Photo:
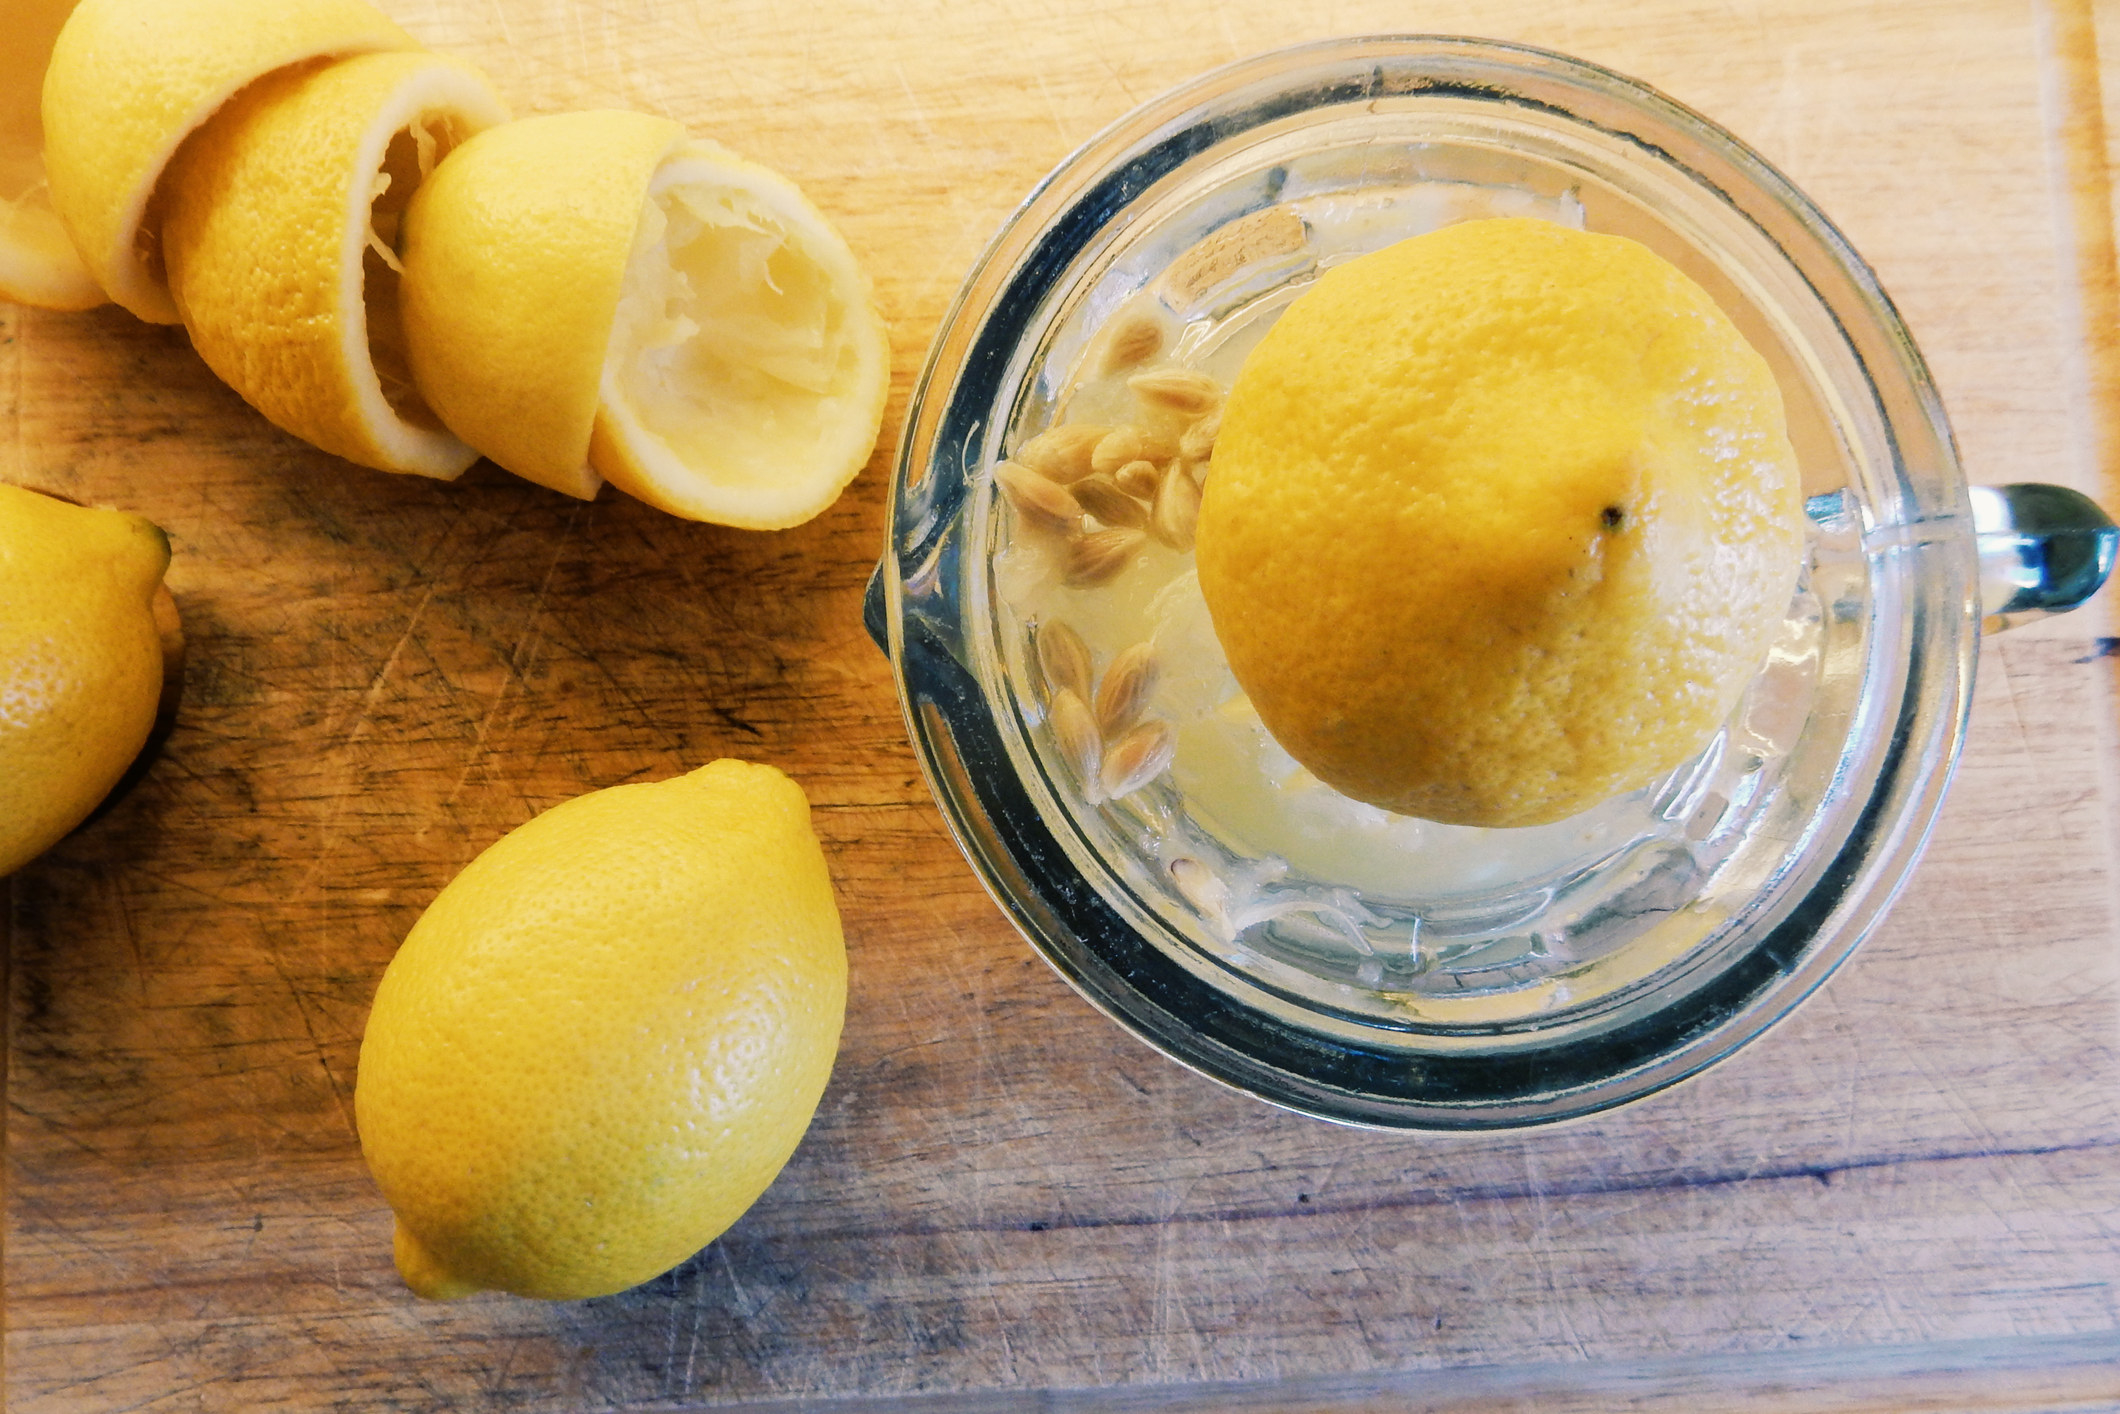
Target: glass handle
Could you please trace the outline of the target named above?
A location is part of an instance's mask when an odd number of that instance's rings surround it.
[[[884,580],[885,573],[896,570],[894,558],[887,550],[867,580],[863,600],[863,624],[870,638],[885,655],[889,654],[888,608]]]
[[[2047,484],[2019,484],[1969,487],[1978,554],[1984,632],[1999,632],[2044,616],[2066,612],[2084,603],[2105,583],[2120,545],[2120,529],[2093,500],[2070,488]]]

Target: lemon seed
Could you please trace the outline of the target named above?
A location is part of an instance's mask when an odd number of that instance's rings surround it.
[[[1017,447],[1014,460],[1065,486],[1091,473],[1091,455],[1096,447],[1113,429],[1101,425],[1069,423],[1050,428]]]
[[[1117,738],[1133,726],[1146,706],[1159,676],[1156,658],[1151,643],[1143,642],[1129,647],[1114,657],[1095,696],[1095,716],[1100,731],[1107,740]]]

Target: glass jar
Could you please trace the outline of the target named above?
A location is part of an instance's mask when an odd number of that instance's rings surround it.
[[[1939,400],[1908,334],[1874,277],[1815,207],[1749,149],[1702,118],[1632,80],[1555,53],[1462,38],[1378,37],[1315,44],[1234,64],[1148,103],[1069,157],[1015,212],[978,262],[944,321],[914,396],[892,491],[890,542],[870,591],[869,628],[892,657],[915,751],[965,855],[1016,926],[1091,1003],[1176,1060],[1269,1101],[1343,1123],[1449,1130],[1513,1127],[1580,1116],[1651,1093],[1727,1055],[1793,1009],[1861,942],[1905,881],[1938,811],[1963,736],[1979,632],[2071,606],[2097,587],[2113,559],[2113,527],[2082,497],[2052,487],[1966,488]],[[1455,218],[1528,213],[1642,240],[1707,288],[1776,373],[1808,495],[1809,560],[1768,664],[1716,738],[1667,778],[1556,827],[1473,831],[1388,818],[1318,795],[1233,795],[1212,732],[1185,733],[1214,712],[1216,649],[1186,590],[1182,552],[1143,550],[1129,608],[1101,608],[1039,579],[1040,553],[996,493],[993,468],[1030,438],[1099,396],[1094,365],[1115,318],[1149,311],[1183,365],[1230,375],[1248,344],[1323,268]],[[1105,622],[1104,660],[1138,632],[1196,660],[1161,707],[1179,723],[1170,768],[1136,790],[1100,791],[1056,726],[1038,636],[1081,613]]]

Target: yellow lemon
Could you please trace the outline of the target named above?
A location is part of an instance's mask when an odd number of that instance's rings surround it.
[[[650,1279],[687,1258],[731,1225],[773,1181],[805,1131],[833,1067],[844,1010],[847,963],[828,876],[801,788],[772,767],[722,759],[676,779],[611,787],[561,804],[507,834],[466,867],[417,921],[380,983],[361,1047],[355,1104],[363,1154],[396,1215],[395,1260],[417,1293],[442,1299],[486,1288],[560,1300],[608,1294]]]
[[[81,260],[52,205],[44,166],[41,89],[52,45],[75,0],[9,0],[9,41],[0,48],[0,299],[70,311],[103,304],[106,298]]]
[[[162,173],[184,139],[242,87],[284,66],[320,57],[419,47],[412,38],[363,0],[80,0],[55,42],[44,77],[41,112],[50,200],[92,277],[112,299],[144,320],[179,323],[179,313],[165,285],[156,198]]]
[[[1798,474],[1773,373],[1704,289],[1638,242],[1516,218],[1454,225],[1334,267],[1290,306],[1245,361],[1228,397],[1198,527],[1199,584],[1233,672],[1277,742],[1330,786],[1386,809],[1464,825],[1518,826],[1552,822],[1655,779],[1704,745],[1758,668],[1789,602],[1803,549]]]
[[[461,141],[506,117],[505,105],[481,73],[455,60],[422,53],[384,53],[280,70],[243,90],[186,144],[169,169],[163,235],[170,289],[195,347],[212,370],[276,425],[334,454],[367,466],[446,479],[459,475],[478,455],[443,428],[416,391],[404,360],[398,314],[397,224],[424,177]]]
[[[761,530],[795,525],[823,511],[866,463],[877,438],[888,388],[888,341],[862,273],[844,240],[790,181],[649,115],[601,111],[532,118],[483,133],[458,150],[416,196],[405,219],[403,309],[415,380],[447,426],[505,468],[569,495],[592,497],[603,480],[678,516]]]
[[[10,874],[54,844],[88,815],[118,781],[149,736],[163,684],[163,648],[152,605],[171,554],[163,531],[138,515],[74,505],[21,488],[0,484],[0,877]]]

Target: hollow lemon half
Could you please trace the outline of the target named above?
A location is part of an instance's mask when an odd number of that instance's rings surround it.
[[[457,142],[508,117],[502,101],[482,75],[464,63],[427,53],[383,53],[282,70],[245,89],[188,142],[171,167],[164,244],[171,290],[195,347],[214,372],[278,426],[327,451],[366,466],[445,479],[460,474],[478,454],[444,429],[413,385],[402,350],[394,242],[401,213],[421,181]]]
[[[81,0],[56,36],[43,77],[40,114],[49,201],[90,276],[112,299],[142,319],[170,325],[181,321],[164,275],[158,198],[163,172],[183,141],[239,91],[267,74],[306,60],[378,51],[409,51],[420,47],[410,36],[364,0]]]
[[[415,197],[405,219],[403,313],[412,374],[444,423],[472,446],[515,474],[577,497],[594,496],[602,480],[677,516],[754,529],[787,528],[827,508],[870,458],[889,385],[888,339],[852,250],[786,177],[687,135],[678,123],[633,112],[595,111],[530,118],[479,134],[449,158]]]

